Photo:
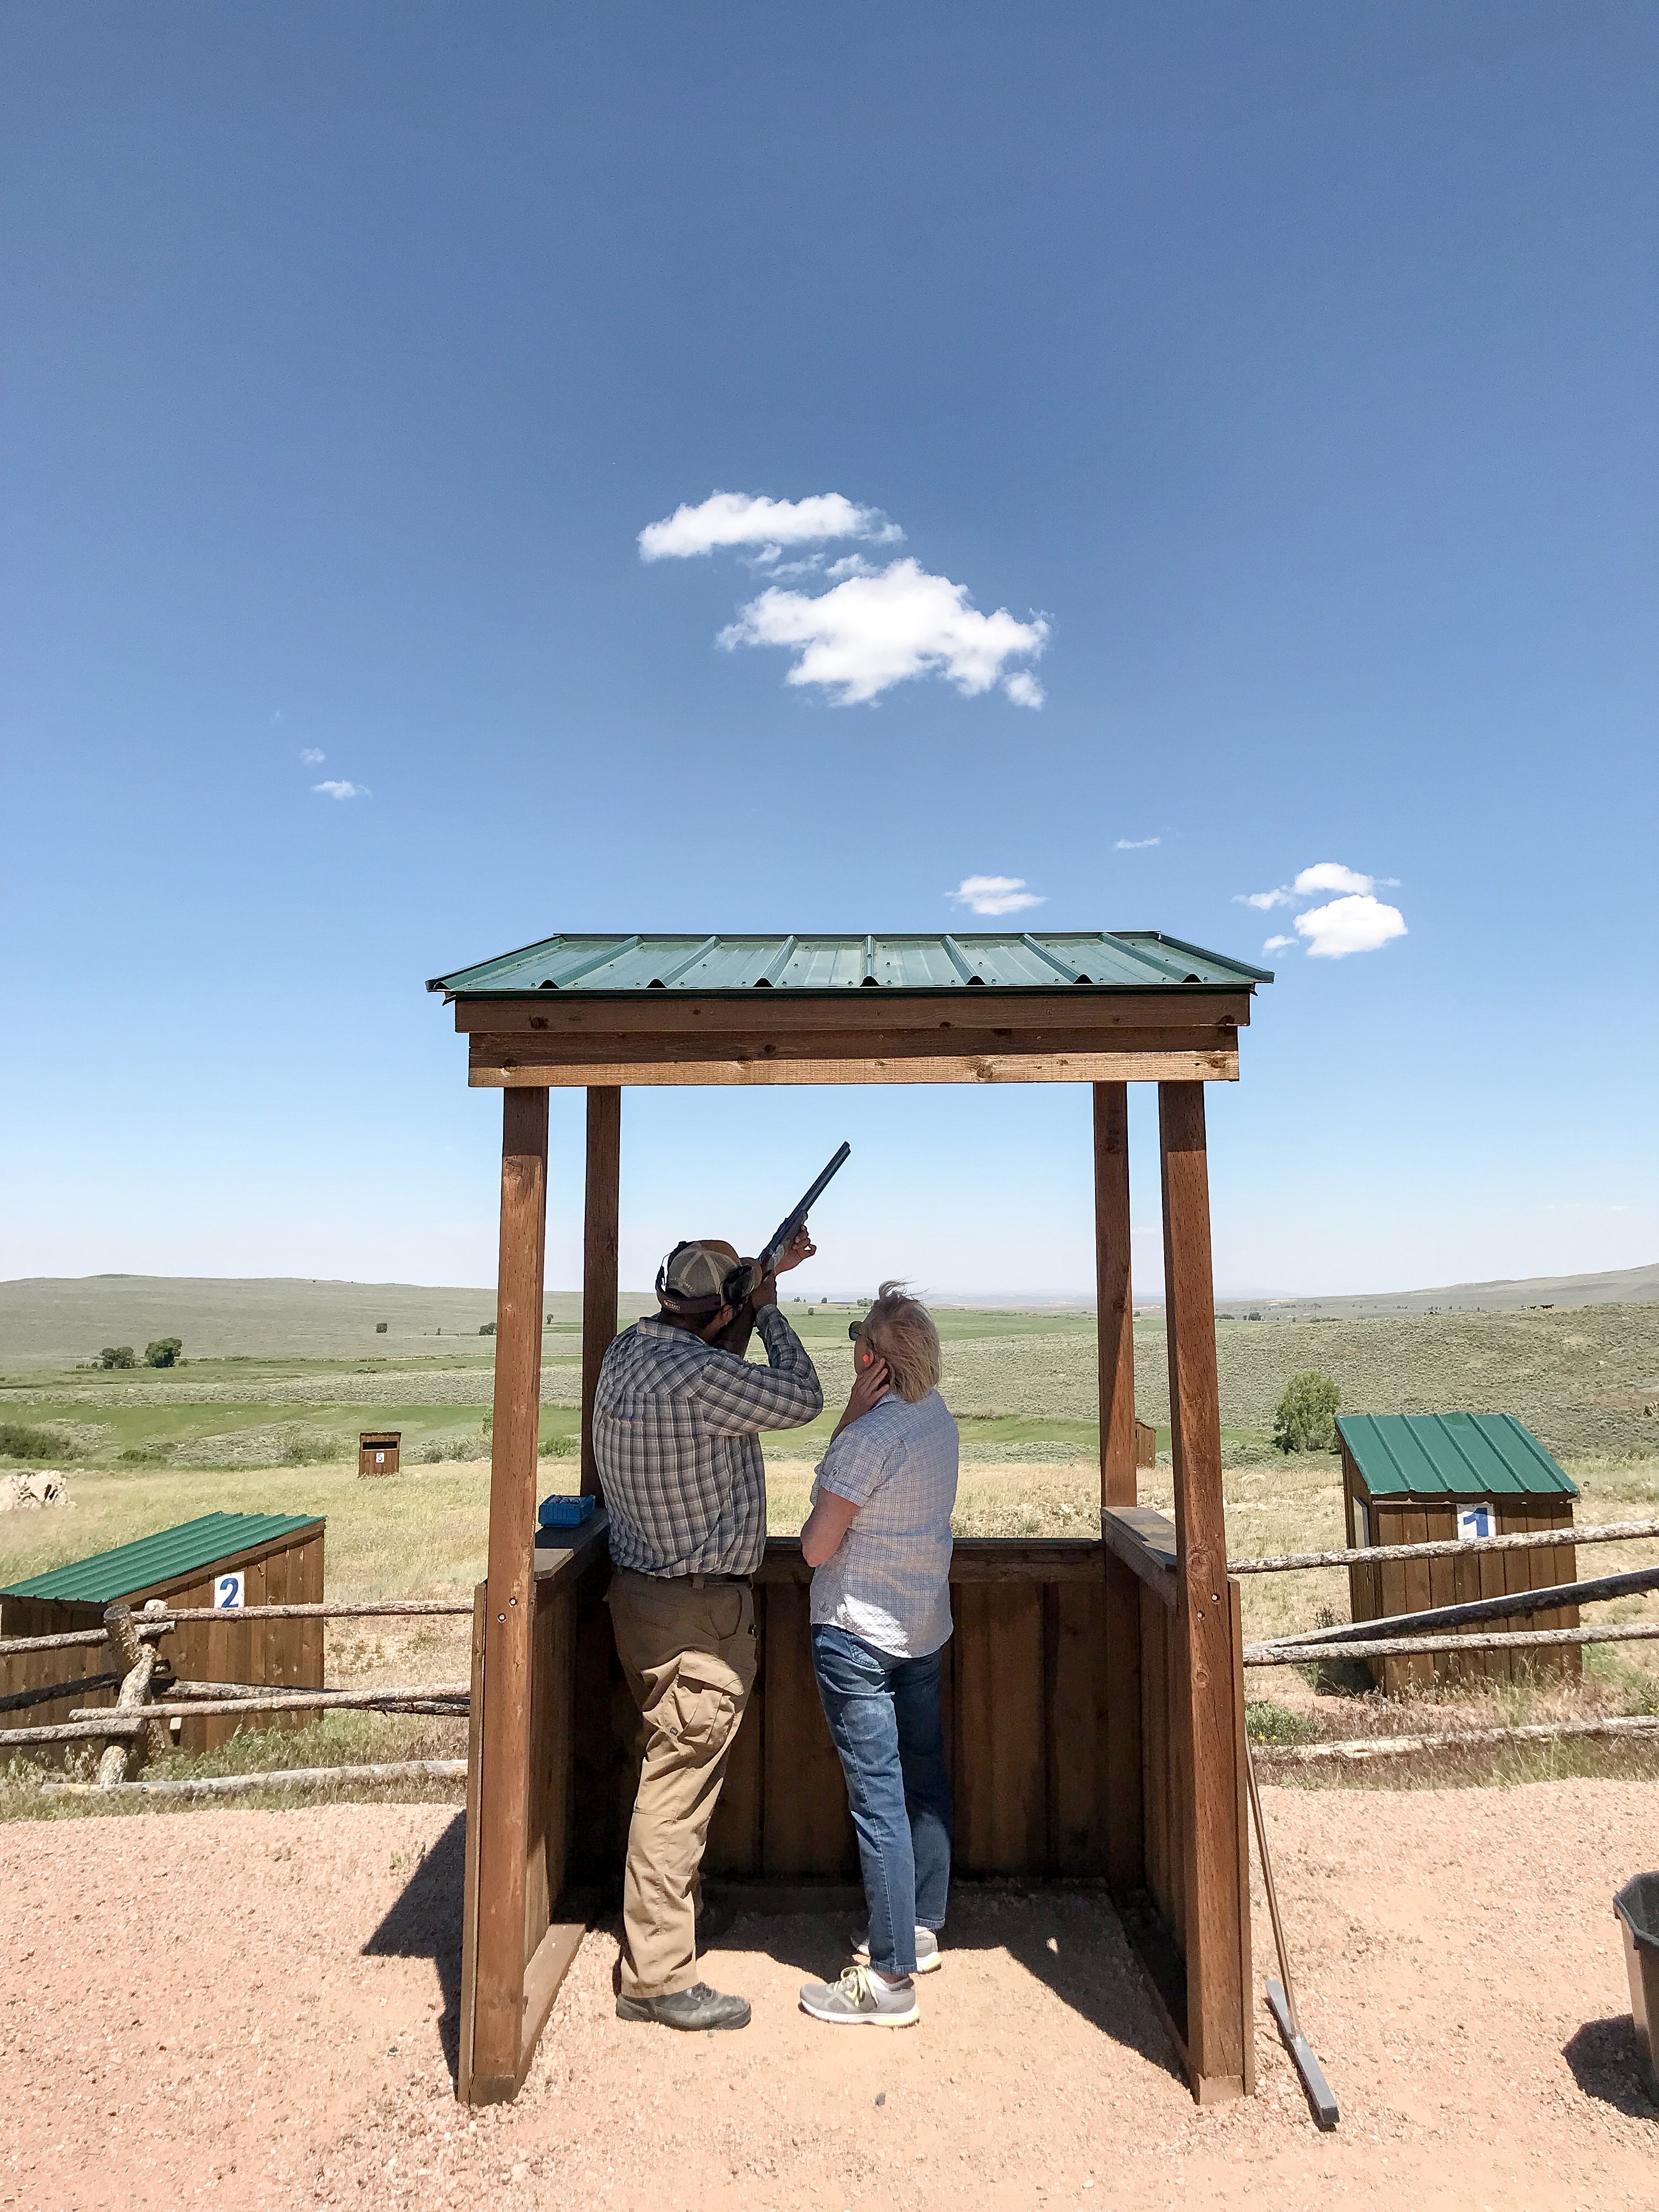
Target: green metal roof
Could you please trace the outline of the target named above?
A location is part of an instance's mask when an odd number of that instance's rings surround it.
[[[1273,981],[1272,973],[1152,930],[1120,933],[657,936],[561,935],[429,981],[426,988],[457,997],[507,997],[553,989],[620,995],[656,988],[701,994],[766,988],[817,993],[869,986],[910,991],[1053,988],[1077,984],[1123,991],[1188,986],[1237,990]]]
[[[1422,1415],[1340,1415],[1336,1425],[1371,1496],[1422,1495],[1498,1496],[1520,1494],[1577,1497],[1577,1487],[1521,1420],[1510,1414],[1453,1413]]]
[[[322,1516],[284,1516],[217,1511],[4,1588],[1,1595],[104,1604],[173,1580],[228,1558],[319,1523]]]

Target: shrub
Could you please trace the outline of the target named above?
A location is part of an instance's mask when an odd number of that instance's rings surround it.
[[[144,1365],[157,1369],[171,1368],[176,1364],[182,1348],[182,1341],[178,1336],[151,1341],[145,1349]]]
[[[375,1324],[375,1333],[380,1334],[387,1333],[388,1324],[383,1321]]]
[[[40,1461],[70,1459],[76,1455],[74,1443],[57,1431],[21,1423],[7,1421],[0,1423],[0,1456]]]
[[[497,1324],[492,1322],[480,1325],[478,1331],[479,1336],[492,1336],[496,1334]]]
[[[1247,1733],[1253,1744],[1298,1744],[1315,1740],[1320,1732],[1312,1717],[1270,1699],[1247,1700],[1245,1711]]]
[[[129,1370],[136,1368],[138,1363],[133,1347],[129,1345],[114,1347],[106,1346],[100,1352],[96,1364],[102,1370]]]
[[[576,1436],[566,1433],[553,1436],[542,1440],[539,1446],[539,1457],[564,1457],[574,1453],[580,1448],[580,1438]]]
[[[1282,1453],[1298,1451],[1331,1452],[1336,1446],[1334,1417],[1340,1401],[1340,1389],[1334,1381],[1317,1370],[1306,1370],[1292,1375],[1278,1404],[1273,1421],[1273,1441]]]

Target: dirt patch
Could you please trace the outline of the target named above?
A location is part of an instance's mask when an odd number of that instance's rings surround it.
[[[1659,2202],[1659,2116],[1639,2090],[1612,1890],[1658,1856],[1659,1784],[1575,1781],[1513,1791],[1266,1793],[1310,2031],[1344,2108],[1339,2132],[1319,2136],[1264,2015],[1257,2100],[1199,2112],[1177,2080],[1113,1917],[1094,1896],[960,1890],[943,1972],[921,1984],[922,2025],[898,2034],[821,2029],[795,2008],[797,1984],[841,1963],[840,1923],[823,1917],[744,1918],[709,1961],[710,1978],[752,1997],[757,2022],[744,2034],[691,2039],[616,2021],[610,1996],[614,1941],[598,1931],[584,1944],[520,2102],[470,2117],[453,2101],[461,1820],[440,1806],[356,1806],[11,1826],[0,1833],[5,1912],[0,2201],[37,2212],[108,2207],[474,2204],[506,2185],[532,2203],[712,2212],[714,2206],[891,2208],[1199,2205],[1302,2212],[1340,2203],[1453,2212],[1559,2212]],[[1257,1967],[1270,1957],[1258,1899]]]

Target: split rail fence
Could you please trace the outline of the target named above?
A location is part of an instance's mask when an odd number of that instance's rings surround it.
[[[1427,1658],[1443,1669],[1474,1653],[1500,1653],[1523,1665],[1528,1654],[1550,1650],[1659,1639],[1659,1620],[1532,1629],[1491,1628],[1488,1625],[1659,1590],[1659,1565],[1585,1580],[1577,1580],[1255,1641],[1244,1646],[1240,1656],[1244,1668],[1311,1665],[1334,1660]],[[1659,1717],[1632,1716],[1458,1731],[1455,1735],[1391,1737],[1291,1747],[1262,1745],[1261,1751],[1292,1763],[1376,1759],[1447,1747],[1462,1749],[1523,1741],[1598,1736],[1644,1739],[1659,1736]],[[1346,1548],[1228,1561],[1231,1575],[1308,1571],[1567,1547],[1559,1529],[1482,1538]],[[1573,1528],[1570,1547],[1659,1539],[1659,1521],[1605,1523]]]
[[[206,1608],[170,1607],[151,1599],[139,1613],[119,1602],[106,1607],[103,1627],[0,1639],[0,1659],[33,1662],[43,1677],[0,1697],[0,1717],[115,1687],[113,1705],[76,1707],[64,1720],[0,1729],[0,1754],[80,1742],[104,1745],[94,1782],[46,1781],[44,1789],[60,1793],[222,1796],[272,1789],[327,1787],[332,1784],[465,1778],[466,1759],[422,1759],[173,1780],[135,1778],[139,1769],[172,1747],[172,1725],[187,1719],[347,1710],[468,1717],[470,1681],[283,1691],[254,1684],[179,1680],[162,1671],[159,1644],[181,1624],[222,1617]],[[240,1619],[254,1620],[471,1616],[471,1600],[425,1600],[281,1604],[240,1608]],[[63,1669],[55,1654],[106,1645],[109,1663],[103,1672],[53,1680]]]

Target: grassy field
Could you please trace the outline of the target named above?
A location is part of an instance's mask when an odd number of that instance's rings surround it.
[[[0,1419],[22,1449],[0,1465],[58,1465],[70,1477],[70,1508],[0,1517],[0,1583],[9,1583],[215,1509],[326,1515],[328,1594],[336,1598],[468,1594],[484,1569],[492,1340],[459,1338],[372,1334],[386,1291],[326,1285],[361,1295],[315,1320],[280,1304],[240,1316],[243,1337],[204,1334],[217,1356],[193,1358],[188,1304],[157,1300],[119,1341],[181,1334],[188,1363],[171,1370],[93,1370],[71,1360],[10,1361],[0,1386]],[[1453,1408],[1515,1411],[1562,1457],[1581,1487],[1580,1522],[1659,1516],[1659,1304],[1319,1321],[1218,1320],[1230,1551],[1236,1557],[1340,1544],[1340,1486],[1333,1458],[1279,1455],[1269,1440],[1273,1407],[1290,1373],[1315,1365],[1336,1377],[1348,1408],[1385,1412]],[[947,1396],[962,1425],[964,1464],[956,1525],[963,1534],[1042,1535],[1093,1531],[1098,1500],[1094,1323],[1082,1310],[940,1309]],[[812,1428],[767,1440],[773,1532],[799,1529],[812,1474],[851,1376],[847,1328],[854,1306],[787,1309],[821,1367],[829,1407]],[[456,1723],[333,1715],[301,1735],[235,1743],[201,1763],[206,1771],[265,1764],[453,1754]],[[331,1626],[328,1679],[343,1683],[462,1678],[467,1670],[464,1626]],[[580,1369],[580,1306],[549,1298],[541,1423],[546,1491],[574,1488]],[[1298,1675],[1273,1669],[1254,1703],[1255,1732],[1356,1733],[1394,1721],[1372,1701],[1324,1696]],[[1334,1571],[1244,1578],[1245,1630],[1253,1636],[1314,1626],[1322,1610],[1346,1618],[1346,1577]],[[1573,1711],[1652,1711],[1659,1664],[1652,1645],[1590,1650]],[[1160,1425],[1160,1466],[1142,1475],[1142,1502],[1170,1510],[1165,1343],[1161,1317],[1136,1322],[1137,1389],[1141,1416]],[[406,1472],[398,1481],[360,1482],[355,1474],[356,1431],[384,1425],[403,1430]],[[1584,1572],[1648,1563],[1652,1549],[1612,1545],[1584,1556]],[[46,1345],[57,1322],[29,1317],[13,1299],[10,1341]],[[1659,1612],[1659,1601],[1634,1599],[1607,1611],[1614,1619]],[[650,1304],[643,1297],[622,1301],[624,1322]],[[1525,1717],[1556,1708],[1530,1693]]]

